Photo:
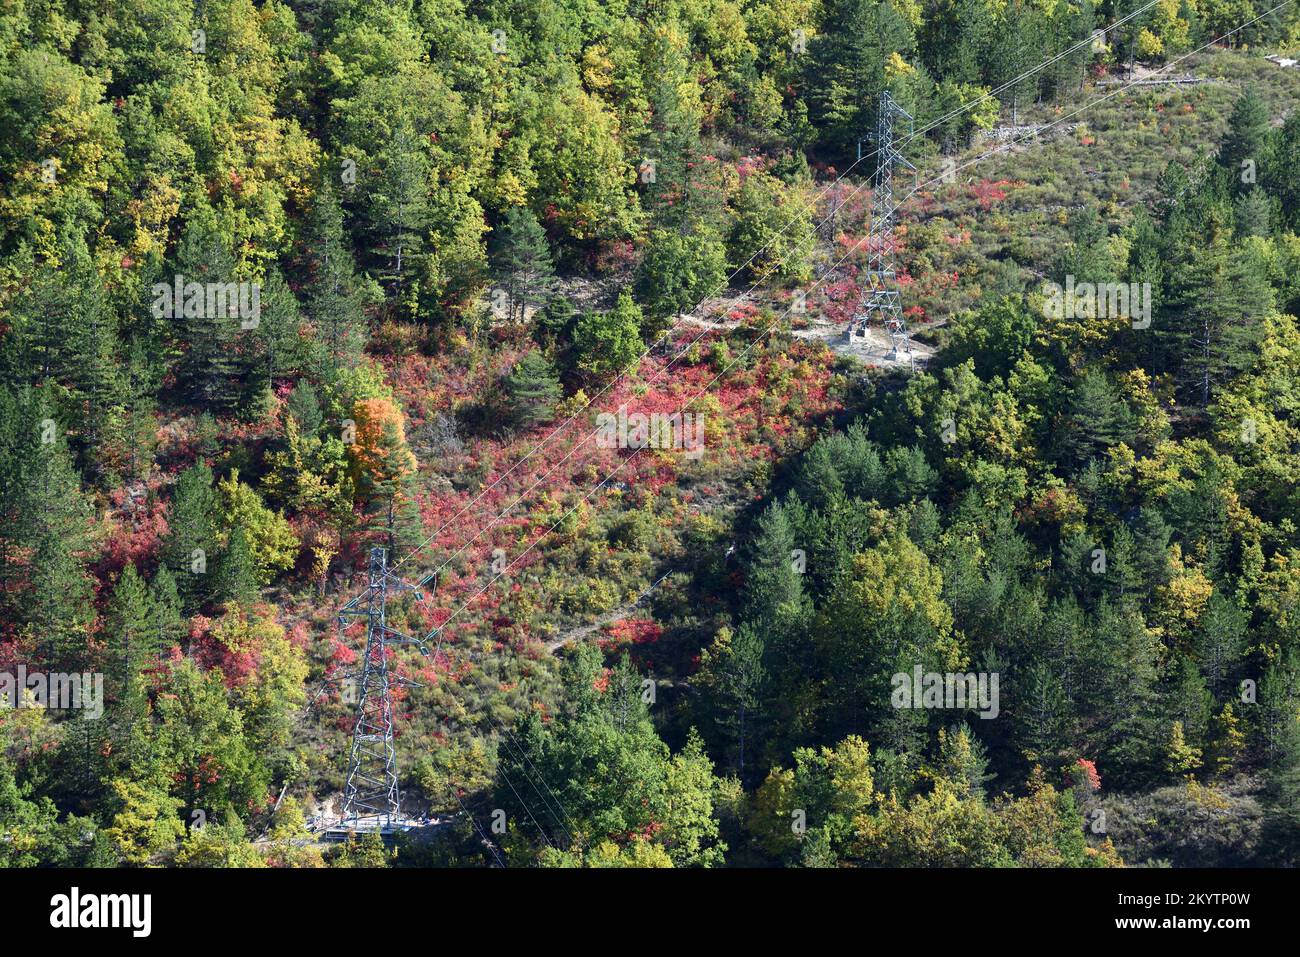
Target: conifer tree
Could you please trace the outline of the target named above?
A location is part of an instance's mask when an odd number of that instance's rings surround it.
[[[305,312],[312,322],[321,353],[323,378],[331,379],[335,370],[355,367],[361,356],[366,336],[365,308],[373,296],[357,272],[355,262],[348,247],[342,208],[330,175],[323,175],[313,204],[308,234],[311,266],[307,289]]]
[[[431,214],[428,201],[429,160],[419,137],[408,121],[399,126],[385,152],[383,166],[373,197],[374,228],[383,265],[382,277],[392,301],[407,315],[416,315],[419,290],[416,284],[426,249],[426,234]]]
[[[127,729],[144,714],[144,703],[140,679],[142,671],[157,659],[160,649],[157,613],[149,591],[133,564],[128,564],[118,579],[109,602],[105,633],[108,657],[109,684],[106,691],[119,705],[119,723]]]
[[[966,724],[959,724],[947,729],[940,729],[938,733],[939,754],[937,773],[953,784],[959,796],[983,800],[987,783],[995,777],[988,770],[987,750]]]
[[[226,546],[221,555],[214,578],[214,596],[216,600],[244,605],[256,600],[258,592],[258,571],[245,529],[237,524],[231,531]]]
[[[16,479],[7,491],[9,498],[0,537],[17,546],[13,552],[27,551],[31,558],[25,570],[25,589],[9,620],[20,625],[21,633],[46,663],[73,670],[88,660],[88,640],[94,620],[93,591],[86,562],[89,545],[89,511],[71,460],[63,428],[53,418],[46,390],[25,390],[11,409],[11,423],[17,427],[7,443],[7,469]],[[11,564],[6,570],[11,575],[22,572]]]
[[[216,494],[212,484],[212,472],[205,463],[200,462],[183,473],[176,482],[169,519],[169,532],[162,549],[163,563],[170,571],[182,601],[182,609],[187,615],[196,612],[213,592],[209,574],[215,570],[215,524],[217,504]]]
[[[275,377],[302,370],[308,363],[309,356],[300,335],[302,317],[297,300],[278,268],[271,268],[261,285],[260,300],[260,315],[254,333],[262,375],[251,378],[250,386],[258,391],[272,389]]]
[[[157,443],[156,399],[161,377],[156,359],[150,356],[146,344],[137,340],[129,345],[119,374],[121,389],[120,405],[113,409],[106,424],[102,453],[106,459],[105,468],[110,468],[121,478],[129,482],[144,478],[152,465],[153,452]]]
[[[94,620],[93,591],[84,560],[60,538],[45,533],[39,540],[29,573],[30,593],[25,606],[24,633],[44,663],[57,670],[76,670],[85,666],[89,659],[88,642]]]
[[[796,610],[803,595],[801,577],[795,566],[792,555],[796,545],[794,534],[784,508],[779,504],[773,504],[759,517],[748,553],[748,563],[744,597],[745,618],[762,628],[772,628],[781,615]]]
[[[1212,223],[1208,241],[1203,247],[1186,250],[1184,260],[1176,266],[1170,281],[1173,292],[1158,329],[1167,369],[1175,375],[1187,395],[1207,408],[1215,386],[1226,383],[1249,367],[1256,358],[1265,318],[1274,307],[1274,295],[1266,277],[1264,264],[1231,242],[1230,234],[1219,223]]]
[[[508,321],[525,321],[530,308],[536,309],[543,305],[553,278],[553,267],[545,233],[532,212],[525,207],[512,207],[506,214],[498,230],[491,251],[490,264],[498,286],[505,294]]]
[[[886,68],[892,54],[898,53],[905,62],[914,58],[915,39],[911,26],[890,0],[837,0],[829,6],[829,15],[838,28],[816,37],[809,51],[809,99],[813,123],[822,130],[822,140],[839,155],[852,154],[857,141],[875,127],[875,113],[879,95],[889,85]]]
[[[762,716],[762,707],[766,689],[766,674],[763,661],[765,653],[763,641],[757,628],[745,622],[734,633],[725,629],[701,658],[700,684],[707,689],[716,724],[734,750],[736,771],[743,783],[746,779],[746,758],[753,750],[753,741]]]
[[[1207,602],[1196,631],[1195,645],[1201,668],[1209,688],[1217,698],[1221,695],[1241,653],[1248,623],[1248,616],[1216,588]]]
[[[1218,156],[1218,161],[1230,175],[1234,191],[1240,193],[1251,189],[1252,184],[1243,180],[1244,164],[1253,164],[1257,178],[1259,169],[1267,167],[1269,163],[1268,152],[1271,142],[1270,118],[1268,110],[1252,84],[1246,84],[1235,105],[1229,120],[1228,130],[1222,142]]]
[[[647,43],[647,96],[651,119],[643,145],[644,158],[639,174],[646,187],[647,205],[656,225],[684,235],[704,224],[711,224],[717,209],[717,197],[710,197],[700,180],[703,166],[700,130],[703,114],[699,84],[690,68],[688,43],[676,24],[670,21],[653,29]]]
[[[1172,685],[1163,699],[1161,711],[1169,718],[1180,722],[1188,743],[1199,747],[1207,738],[1214,700],[1196,663],[1188,655],[1180,655],[1176,666],[1172,669],[1174,674]]]
[[[236,344],[240,331],[241,319],[233,309],[220,316],[217,309],[209,309],[206,296],[174,295],[154,301],[155,311],[164,310],[169,302],[171,314],[167,316],[180,339],[184,350],[177,373],[177,382],[187,398],[201,409],[214,414],[230,410],[238,398],[240,365]],[[175,275],[183,277],[183,285],[195,283],[205,290],[208,283],[230,284],[237,281],[235,260],[228,247],[228,241],[219,231],[215,215],[208,211],[194,211],[176,253]],[[175,287],[173,275],[165,275],[162,281]]]
[[[554,409],[562,394],[559,382],[550,364],[538,350],[527,352],[517,363],[504,380],[504,388],[509,407],[509,416],[516,428],[527,429],[551,420],[554,416]]]
[[[1104,455],[1108,449],[1120,443],[1132,444],[1134,428],[1133,415],[1103,372],[1089,368],[1078,378],[1070,401],[1068,430],[1064,437],[1064,445],[1076,466],[1082,466],[1096,456]]]
[[[286,400],[286,410],[295,420],[300,433],[310,437],[316,433],[323,421],[323,413],[318,395],[311,383],[304,380],[295,385]]]
[[[1071,715],[1071,708],[1060,682],[1047,665],[1041,661],[1030,664],[1018,686],[1013,720],[1016,726],[1016,737],[1023,753],[1036,762],[1048,762],[1058,757],[1065,746]]]
[[[150,586],[150,602],[153,612],[154,639],[161,652],[169,648],[179,646],[183,643],[186,633],[182,610],[182,603],[173,573],[165,565],[161,565],[155,574]]]
[[[1293,232],[1300,229],[1300,113],[1292,111],[1276,134],[1268,154],[1268,163],[1261,172],[1261,184],[1278,200],[1280,216],[1283,224],[1290,227]]]

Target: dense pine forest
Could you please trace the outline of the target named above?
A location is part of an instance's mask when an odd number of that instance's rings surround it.
[[[244,867],[1172,867],[1300,864],[1300,44],[1300,8],[1254,0],[0,0],[0,866]],[[320,827],[341,815],[367,629],[338,611],[364,590],[375,547],[411,588],[388,598],[387,625],[423,642],[390,647],[393,731],[406,833],[323,842]],[[915,353],[873,362],[846,337],[877,252],[888,256]],[[878,124],[884,92],[898,105],[891,233],[868,235],[884,203]]]

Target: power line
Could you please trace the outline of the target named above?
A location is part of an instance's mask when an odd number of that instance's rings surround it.
[[[675,324],[668,329],[634,361],[543,438],[490,485],[482,490],[453,516],[413,548],[393,566],[394,570],[400,567],[463,516],[521,465],[548,444],[557,435],[571,424],[596,401],[657,348],[677,328]],[[1093,42],[1093,34],[1086,37],[1030,70],[971,101],[947,113],[923,127],[910,133],[903,145],[957,116],[974,108],[981,103],[1047,67],[1073,52]],[[877,149],[860,156],[830,184],[823,189],[745,262],[728,276],[722,285],[709,294],[713,295],[722,290],[792,225],[861,163],[877,154]],[[1146,4],[1101,30],[1104,34],[1156,5],[1161,0],[1149,0]],[[730,301],[733,305],[754,290],[760,283],[756,281],[748,289]],[[818,226],[834,220],[840,203],[834,203],[830,213]],[[689,345],[693,345],[708,332],[705,327]],[[519,503],[517,499],[499,515],[498,519]],[[860,184],[850,195],[850,199],[863,188]],[[708,295],[700,302],[707,301]]]
[[[340,619],[351,616],[367,618],[367,643],[345,795],[344,817],[356,817],[364,811],[392,819],[400,814],[400,795],[397,790],[396,757],[392,739],[392,717],[387,652],[389,642],[417,644],[426,655],[425,641],[437,633],[439,650],[446,626],[577,509],[643,450],[638,447],[555,523],[535,539],[483,588],[467,599],[425,639],[409,639],[386,626],[386,602],[389,587],[416,589],[391,575],[386,563],[387,549],[371,549],[368,590],[345,605],[339,612]],[[1288,5],[1292,0],[1284,1],[1153,72],[1162,72]],[[788,307],[705,385],[695,398],[704,393],[790,312]],[[1069,118],[1132,87],[1130,82],[1031,132],[1036,137]],[[878,134],[877,152],[884,151],[888,168],[894,162],[892,128]],[[553,845],[508,776],[505,780],[549,847]],[[957,168],[965,169],[1020,142],[1016,137]],[[955,172],[949,169],[943,176],[918,184],[899,202],[890,206],[890,214],[919,190]],[[864,242],[860,238],[836,265],[846,260]],[[529,765],[526,752],[519,746],[519,753]],[[436,572],[421,581],[431,581]],[[519,768],[528,776],[523,763]]]
[[[638,448],[621,460],[619,464],[552,525],[531,542],[523,551],[481,589],[464,602],[436,629],[427,636],[429,641],[436,633],[440,649],[443,638],[441,633],[451,621],[459,615],[528,553],[545,537],[556,529],[581,505],[589,500],[591,493],[603,487],[644,449]],[[898,202],[899,207],[919,191],[942,180],[952,173],[969,167],[1008,149],[1022,141],[1014,138],[961,165],[923,183],[919,183]],[[1154,73],[1162,72],[1230,36],[1287,5],[1294,0],[1284,0],[1277,5],[1159,68]],[[1033,129],[1024,139],[1035,137],[1088,109],[1129,89],[1135,83],[1129,83],[1095,99],[1043,126]],[[742,350],[725,365],[703,389],[683,405],[704,394],[725,372],[745,355],[791,311],[788,309],[767,326]],[[843,264],[865,241],[860,238],[854,245],[835,265]],[[820,284],[820,279],[811,289]]]

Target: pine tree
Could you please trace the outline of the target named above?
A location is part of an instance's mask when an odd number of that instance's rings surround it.
[[[1061,57],[1056,66],[1050,67],[1051,91],[1053,95],[1070,88],[1082,90],[1087,77],[1087,68],[1093,57],[1093,51],[1090,43],[1082,43],[1090,36],[1097,25],[1097,15],[1093,0],[1080,0],[1063,8],[1056,7],[1050,19],[1052,54]]]
[[[426,249],[426,234],[431,214],[428,201],[429,159],[419,136],[406,120],[397,128],[385,152],[383,167],[373,198],[374,229],[377,235],[378,249],[384,263],[382,278],[388,287],[390,296],[399,309],[410,315],[417,314],[418,286],[415,282],[421,268]]]
[[[1019,0],[1008,0],[1002,10],[997,27],[998,42],[991,81],[1003,89],[1002,97],[1010,103],[1011,122],[1018,125],[1020,105],[1033,98],[1040,82],[1039,74],[1024,76],[1045,58],[1041,56],[1047,40],[1043,19],[1037,10]]]
[[[140,679],[142,671],[158,657],[160,646],[155,609],[148,589],[133,565],[128,563],[119,578],[109,602],[105,633],[109,663],[109,687],[105,690],[119,704],[123,727],[128,728],[144,714],[144,703]]]
[[[1109,549],[1107,553],[1106,593],[1119,602],[1128,600],[1133,596],[1140,596],[1146,579],[1146,569],[1135,560],[1135,556],[1137,548],[1133,534],[1127,526],[1119,524],[1114,531]]]
[[[919,25],[918,43],[922,60],[931,67],[936,79],[945,84],[979,85],[986,80],[984,70],[995,35],[994,7],[985,0],[940,0],[929,9]]]
[[[286,399],[286,412],[295,419],[300,435],[311,436],[317,432],[323,420],[323,414],[318,395],[310,383],[304,380],[297,383]]]
[[[938,733],[939,757],[936,769],[937,775],[952,783],[961,798],[984,799],[985,786],[995,776],[988,771],[987,750],[966,724],[959,724],[947,729],[940,729]]]
[[[766,680],[764,664],[765,648],[759,630],[746,622],[734,632],[725,629],[702,656],[700,682],[708,690],[715,723],[735,750],[737,773],[743,783],[746,779],[746,756],[762,714]]]
[[[508,407],[508,418],[514,426],[521,429],[527,429],[551,420],[554,416],[555,406],[562,396],[560,384],[550,364],[540,352],[534,350],[527,353],[518,361],[504,380],[504,388]]]
[[[1076,380],[1068,412],[1069,427],[1066,434],[1066,448],[1070,461],[1080,467],[1119,443],[1133,444],[1134,417],[1104,373],[1089,368]]]
[[[300,333],[302,317],[297,300],[278,268],[271,268],[262,284],[260,296],[260,314],[254,334],[263,375],[250,384],[256,388],[268,390],[273,387],[274,377],[300,371],[309,363]]]
[[[0,606],[8,610],[5,596],[11,592],[10,586],[19,569],[16,563],[25,515],[22,510],[22,503],[26,488],[23,471],[23,460],[27,449],[23,437],[28,429],[23,421],[23,403],[19,396],[6,387],[0,387]]]
[[[92,583],[85,564],[89,545],[89,509],[80,489],[62,427],[54,421],[46,390],[25,390],[11,409],[11,422],[18,429],[7,438],[8,471],[15,479],[9,490],[1,537],[14,545],[13,554],[26,549],[31,556],[26,572],[26,588],[8,620],[20,625],[21,632],[47,663],[71,670],[87,662],[89,634],[95,618]],[[10,564],[5,571],[12,576],[20,570]]]
[[[846,492],[844,480],[840,472],[840,463],[836,460],[834,443],[816,443],[800,461],[795,486],[800,499],[812,507],[824,512],[830,510],[844,498]]]
[[[67,446],[64,430],[55,417],[48,390],[24,387],[15,394],[0,388],[0,587],[0,601],[12,594],[12,587],[24,570],[19,558],[25,552],[34,551],[45,539],[55,539],[71,553],[82,553],[88,546],[88,510]],[[16,612],[9,620],[20,620]]]
[[[56,415],[75,425],[73,444],[89,475],[105,482],[107,457],[102,446],[108,426],[122,398],[116,325],[104,291],[104,284],[82,234],[70,224],[61,231],[59,259],[46,261],[35,271],[29,291],[16,300],[9,348],[16,364],[10,381],[49,385],[57,403]]]
[[[1166,768],[1171,775],[1180,776],[1189,775],[1202,765],[1202,750],[1186,743],[1182,721],[1174,721],[1171,728],[1166,757]]]
[[[1179,655],[1177,667],[1173,669],[1174,675],[1173,683],[1161,707],[1161,712],[1168,717],[1179,721],[1189,742],[1198,746],[1207,739],[1214,700],[1196,663],[1188,655]]]
[[[102,484],[108,483],[109,450],[105,446],[115,416],[121,413],[123,403],[127,396],[119,367],[119,346],[112,316],[106,306],[102,305],[86,316],[86,323],[74,340],[73,351],[79,372],[74,376],[77,411],[81,425],[82,458],[87,472]],[[97,271],[94,279],[98,283]]]
[[[1064,749],[1070,718],[1070,706],[1060,682],[1044,662],[1034,662],[1026,671],[1022,686],[1017,693],[1013,718],[1016,728],[1016,737],[1024,754],[1032,761],[1045,763],[1058,757]]]
[[[571,350],[578,314],[570,300],[563,296],[555,296],[549,300],[537,315],[533,328],[533,340],[549,354],[554,356],[562,369],[568,371],[572,369],[574,361]]]
[[[240,392],[238,377],[241,370],[236,343],[240,330],[240,318],[232,311],[225,315],[217,315],[218,310],[209,310],[206,296],[183,295],[178,303],[171,297],[171,319],[185,349],[177,374],[177,383],[188,399],[200,408],[215,414],[232,409]],[[220,234],[213,214],[196,212],[191,217],[176,254],[176,274],[183,277],[183,284],[236,283],[235,262],[226,239]],[[172,282],[172,276],[164,276],[164,282]]]
[[[1231,701],[1227,701],[1212,723],[1211,743],[1206,755],[1206,760],[1215,776],[1227,775],[1239,761],[1245,752],[1246,736],[1240,720],[1236,715]]]
[[[1172,531],[1159,511],[1148,506],[1139,510],[1134,527],[1134,563],[1143,570],[1145,584],[1148,595],[1157,587],[1168,583],[1170,575],[1169,546]]]
[[[24,633],[37,650],[42,661],[53,669],[69,671],[81,669],[88,662],[88,641],[95,617],[92,584],[83,559],[72,551],[67,542],[51,535],[44,535],[38,543],[29,574],[30,593],[25,604]]]
[[[1159,644],[1135,609],[1103,599],[1098,604],[1087,632],[1091,695],[1089,709],[1091,713],[1105,715],[1105,730],[1100,736],[1102,757],[1115,763],[1118,773],[1136,780],[1155,770],[1160,758],[1160,749],[1168,728],[1158,710],[1155,687]]]
[[[73,299],[69,313],[63,317],[60,331],[69,364],[63,377],[70,382],[75,414],[79,425],[83,461],[89,473],[101,480],[105,479],[105,458],[102,446],[109,419],[124,397],[119,370],[119,345],[115,321],[104,291],[104,283],[83,241],[79,240],[69,245],[58,281],[68,285]]]
[[[712,227],[702,226],[687,235],[676,229],[653,229],[648,236],[643,257],[638,266],[635,282],[636,295],[656,321],[648,325],[643,324],[642,331],[646,338],[652,338],[670,325],[672,317],[692,309],[708,297],[719,292],[725,287],[727,279],[726,245]]]
[[[317,192],[312,210],[308,235],[311,254],[311,271],[307,285],[306,312],[312,323],[321,350],[322,378],[332,380],[335,370],[353,368],[361,358],[366,336],[365,308],[373,297],[357,273],[356,266],[347,244],[342,208],[331,177],[325,174]]]
[[[699,226],[712,223],[718,211],[716,199],[700,188],[703,152],[700,137],[703,109],[699,84],[691,69],[689,41],[673,23],[653,28],[647,44],[646,58],[647,98],[650,109],[650,122],[642,146],[644,159],[639,173],[646,186],[646,203],[655,225],[684,235],[694,232]]]
[[[182,613],[182,603],[174,577],[166,565],[161,565],[155,574],[150,586],[150,596],[153,613],[154,638],[160,651],[182,645],[186,636],[185,622]]]
[[[1254,724],[1256,749],[1275,773],[1285,771],[1294,758],[1300,754],[1300,723],[1296,719],[1297,704],[1300,700],[1300,674],[1295,653],[1291,652],[1284,659],[1269,665],[1259,685],[1258,703]]]
[[[1043,661],[1059,684],[1066,700],[1071,703],[1085,697],[1085,667],[1086,651],[1084,633],[1087,626],[1084,611],[1071,595],[1067,595],[1063,599],[1053,600],[1047,607],[1041,625],[1041,639],[1044,655]]]
[[[1252,162],[1257,169],[1268,165],[1267,155],[1271,140],[1270,119],[1267,108],[1251,84],[1245,84],[1244,90],[1238,99],[1229,120],[1229,127],[1220,148],[1217,161],[1231,176],[1235,191],[1239,193],[1251,189],[1251,184],[1242,181],[1243,164]]]
[[[1164,246],[1160,232],[1146,208],[1139,208],[1128,228],[1129,254],[1124,278],[1129,282],[1149,287],[1153,313],[1164,298],[1164,285],[1166,269]],[[1150,329],[1134,329],[1130,327],[1124,331],[1123,336],[1135,363],[1149,369],[1155,368],[1159,342]]]
[[[1070,242],[1056,259],[1050,273],[1058,283],[1065,285],[1071,275],[1076,283],[1100,283],[1115,279],[1114,263],[1111,256],[1107,227],[1102,221],[1093,207],[1085,206],[1071,216],[1069,227]]]
[[[385,519],[385,528],[390,555],[394,556],[390,561],[408,555],[419,547],[425,540],[426,534],[412,482],[406,480],[396,491],[391,501],[391,507]]]
[[[215,560],[215,526],[217,499],[212,484],[212,473],[206,464],[200,462],[183,473],[176,482],[169,522],[169,532],[162,548],[162,563],[172,572],[185,614],[196,613],[212,593],[209,564]]]
[[[1101,557],[1094,554],[1099,546],[1097,538],[1086,528],[1064,535],[1060,546],[1059,579],[1082,604],[1089,606],[1101,590],[1099,579],[1101,573],[1092,571]]]
[[[1273,216],[1273,203],[1262,188],[1254,188],[1244,192],[1234,201],[1234,232],[1236,236],[1243,238],[1255,236],[1264,237],[1269,235]]]
[[[356,487],[371,516],[384,531],[391,551],[399,538],[406,542],[420,535],[420,523],[410,484],[419,466],[407,444],[402,415],[399,409],[386,399],[358,401],[352,410],[357,430],[351,450]]]
[[[229,539],[220,559],[215,575],[214,596],[217,601],[244,605],[256,600],[258,592],[258,570],[249,543],[247,534],[242,526],[236,525],[230,532]]]
[[[1255,361],[1265,318],[1273,308],[1273,292],[1266,276],[1264,264],[1232,243],[1229,233],[1217,222],[1212,222],[1207,245],[1187,251],[1187,258],[1175,267],[1169,286],[1174,290],[1156,333],[1161,337],[1166,365],[1190,395],[1195,396],[1203,408],[1209,405],[1213,387],[1237,376]]]
[[[643,314],[628,292],[621,292],[615,307],[607,312],[592,311],[583,314],[576,324],[574,335],[574,352],[577,370],[597,382],[635,371],[643,345],[640,333]]]
[[[1201,668],[1209,688],[1217,698],[1222,694],[1225,685],[1238,663],[1247,629],[1248,615],[1216,589],[1210,596],[1197,628],[1194,642]]]
[[[996,66],[998,31],[996,8],[987,0],[957,0],[954,4],[952,54],[952,76],[961,82],[977,85],[988,85]],[[948,18],[938,17],[939,22]]]
[[[890,506],[922,498],[934,491],[938,477],[934,469],[929,465],[924,450],[918,446],[906,447],[895,446],[886,453],[884,465],[887,475],[883,485],[882,503]]]
[[[108,424],[105,453],[121,476],[129,482],[146,476],[152,465],[152,454],[157,443],[156,396],[161,378],[156,360],[148,354],[146,344],[137,340],[129,346],[121,374],[121,404]]]
[[[1272,805],[1269,810],[1269,836],[1274,847],[1273,858],[1285,865],[1294,865],[1300,858],[1300,734],[1296,730],[1296,723],[1293,719],[1288,730],[1279,729],[1280,735],[1271,746],[1270,767],[1267,776],[1267,793]]]
[[[1282,222],[1294,232],[1300,229],[1300,112],[1293,111],[1275,135],[1271,150],[1267,153],[1268,161],[1261,174],[1261,183],[1279,202]]]
[[[747,574],[743,597],[744,617],[764,629],[773,627],[783,614],[789,614],[799,606],[803,594],[801,577],[794,565],[792,554],[796,546],[793,529],[781,504],[772,504],[758,519],[748,552]]]
[[[530,307],[536,309],[544,305],[553,277],[553,266],[544,231],[531,211],[523,207],[511,207],[497,231],[490,258],[491,267],[498,285],[506,294],[508,321],[526,321]]]
[[[15,331],[24,355],[24,378],[32,384],[68,381],[82,371],[81,362],[87,358],[84,350],[92,322],[103,321],[105,306],[102,286],[83,236],[69,223],[61,230],[59,260],[47,260],[36,269],[28,295],[16,300]]]
[[[875,127],[878,96],[888,85],[886,70],[891,54],[899,53],[905,61],[913,59],[915,40],[911,25],[889,0],[837,0],[828,5],[827,16],[837,27],[816,37],[809,51],[809,99],[813,123],[822,133],[822,141],[828,148],[841,155],[852,153],[858,140]]]

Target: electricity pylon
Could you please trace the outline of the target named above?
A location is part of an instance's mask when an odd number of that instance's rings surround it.
[[[346,625],[349,618],[366,618],[366,644],[360,675],[356,680],[357,707],[344,794],[343,822],[376,817],[381,827],[392,827],[400,818],[400,798],[393,730],[391,687],[393,683],[410,685],[414,683],[389,671],[388,649],[395,645],[412,644],[427,656],[428,650],[423,639],[410,638],[390,627],[386,620],[389,592],[413,591],[418,599],[422,597],[420,589],[434,576],[427,576],[415,586],[391,574],[387,566],[387,548],[375,547],[369,551],[368,588],[338,611],[339,624]]]
[[[894,101],[888,90],[880,95],[875,138],[876,158],[872,196],[872,217],[867,239],[869,257],[862,300],[850,323],[849,336],[864,335],[873,320],[878,319],[892,341],[892,357],[896,360],[905,353],[910,364],[912,360],[911,342],[901,307],[901,297],[896,285],[896,273],[890,248],[897,206],[892,190],[893,167],[897,163],[915,172],[915,167],[906,160],[895,146],[895,120],[907,122],[909,139],[912,134],[913,117]],[[864,137],[858,144],[858,161],[862,161]]]

